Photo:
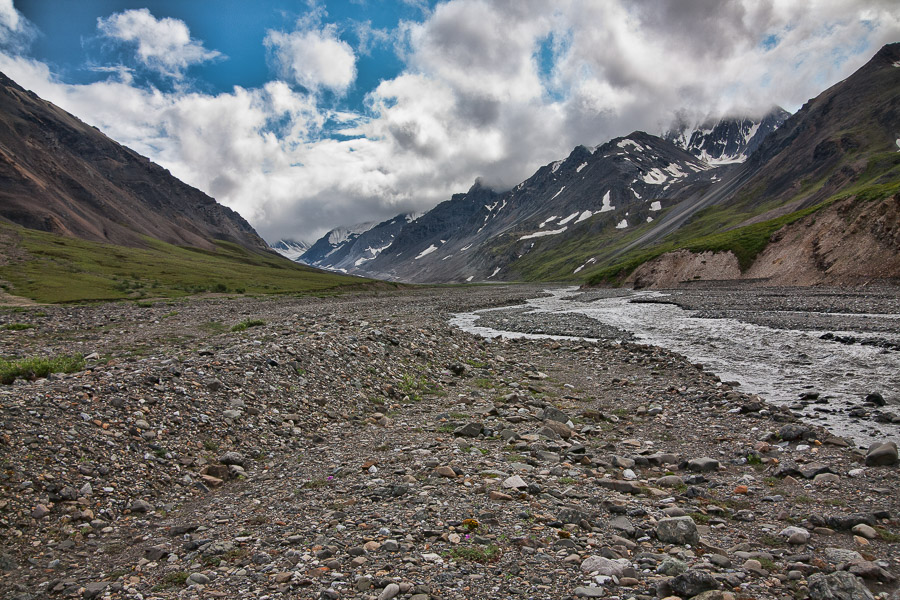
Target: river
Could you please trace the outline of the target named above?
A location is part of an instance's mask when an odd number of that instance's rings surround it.
[[[592,339],[584,335],[572,336],[532,332],[535,321],[569,315],[579,315],[628,333],[638,342],[662,347],[677,352],[716,374],[724,381],[739,383],[742,391],[757,394],[771,402],[790,406],[807,421],[829,427],[834,433],[851,438],[861,445],[886,438],[900,441],[900,423],[877,422],[874,418],[878,413],[900,413],[900,351],[857,344],[850,345],[820,339],[826,331],[768,327],[732,318],[701,318],[694,312],[669,303],[649,303],[645,301],[665,299],[663,292],[628,292],[584,302],[577,288],[547,290],[548,295],[530,300],[524,305],[457,314],[450,322],[469,332],[486,337],[577,338]],[[876,391],[882,394],[888,405],[880,408],[863,404],[867,394]],[[799,403],[799,396],[807,391],[820,393],[819,402]],[[880,338],[900,343],[900,331],[882,333]],[[483,327],[477,322],[490,313],[495,327]],[[900,315],[882,314],[868,317],[894,320],[900,326]],[[828,330],[831,334],[859,337],[861,332]],[[854,409],[863,409],[866,415],[859,417],[847,414]],[[523,317],[532,324],[531,328],[516,327]],[[501,313],[509,318],[496,319]]]

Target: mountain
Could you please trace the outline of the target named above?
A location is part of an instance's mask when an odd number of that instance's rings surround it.
[[[291,260],[295,261],[307,251],[310,246],[306,242],[282,239],[271,245],[271,248],[283,256]]]
[[[706,194],[675,208],[652,230],[630,244],[588,278],[593,283],[624,280],[645,286],[668,285],[686,279],[758,279],[781,285],[844,284],[884,279],[900,280],[900,110],[900,43],[886,45],[862,68],[809,101],[763,141],[747,161]],[[731,254],[731,265],[716,272],[701,266],[700,262],[710,263],[708,253]],[[676,270],[683,276],[672,278]]]
[[[218,241],[228,241],[251,250],[267,252],[268,246],[242,217],[205,194],[173,177],[167,170],[110,139],[98,130],[20,86],[0,72],[0,218],[25,227],[88,240],[135,247],[146,247],[148,237],[176,245],[214,250]]]
[[[661,281],[757,277],[775,283],[803,284],[900,277],[900,219],[895,219],[900,189],[900,110],[896,90],[900,88],[900,43],[884,47],[864,68],[811,100],[794,116],[776,107],[757,121],[744,118],[717,119],[691,126],[683,121],[667,133],[668,140],[638,131],[593,148],[579,146],[566,159],[546,165],[511,190],[494,191],[477,182],[468,192],[454,196],[403,227],[390,246],[353,272],[388,279],[422,282],[526,280],[611,282],[653,285]],[[846,230],[835,225],[841,215],[855,224]],[[753,265],[757,259],[774,261],[775,266]]]
[[[767,136],[774,131],[791,115],[780,107],[774,107],[759,120],[746,117],[734,117],[714,119],[707,119],[701,123],[690,124],[685,118],[678,119],[671,129],[664,133],[662,137],[711,165],[742,163],[756,150]]]
[[[712,167],[665,140],[642,132],[636,132],[593,148],[579,146],[565,159],[541,167],[532,177],[506,192],[498,193],[477,182],[467,193],[454,196],[404,227],[393,243],[360,270],[370,276],[414,281],[505,280],[526,277],[515,263],[529,253],[550,247],[559,240],[609,229],[620,230],[651,221],[669,199],[704,189],[717,179]]]
[[[402,214],[380,223],[368,222],[349,227],[341,227],[331,230],[318,240],[296,260],[305,264],[328,270],[348,273],[363,272],[362,266],[376,257],[386,248],[390,246],[403,227],[417,217],[411,214]]]

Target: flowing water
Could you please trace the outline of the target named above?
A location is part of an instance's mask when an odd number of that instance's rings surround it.
[[[571,289],[549,290],[549,296],[529,300],[525,305],[458,314],[451,322],[469,332],[488,337],[566,338],[570,336],[527,333],[478,326],[479,317],[490,311],[526,314],[532,321],[543,316],[582,315],[632,334],[636,341],[673,350],[717,374],[724,381],[739,382],[741,390],[759,395],[774,403],[791,406],[809,421],[826,425],[837,434],[849,437],[862,445],[887,438],[900,442],[900,423],[878,423],[870,417],[876,410],[900,415],[900,352],[872,346],[842,344],[819,339],[824,332],[773,328],[729,318],[702,318],[673,304],[637,302],[631,300],[663,297],[661,292],[638,292],[586,302],[578,302],[579,291]],[[879,391],[889,404],[880,409],[867,406],[868,417],[858,418],[846,414],[850,409],[862,406],[865,396],[872,391]],[[869,315],[884,319],[897,319],[898,330],[879,337],[900,343],[900,315]],[[802,392],[820,392],[820,404],[799,405],[797,400]],[[836,335],[860,335],[852,331],[830,331]]]

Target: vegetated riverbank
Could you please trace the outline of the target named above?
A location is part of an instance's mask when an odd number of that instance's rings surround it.
[[[480,286],[316,299],[251,298],[4,310],[1,343],[4,356],[83,354],[86,370],[0,387],[0,527],[5,541],[0,561],[0,587],[6,597],[259,598],[530,598],[695,596],[751,598],[824,597],[822,589],[842,584],[892,595],[900,569],[900,469],[891,446],[870,457],[825,430],[798,423],[792,413],[728,386],[674,353],[626,341],[483,340],[447,325],[452,313],[521,302],[540,288]]]

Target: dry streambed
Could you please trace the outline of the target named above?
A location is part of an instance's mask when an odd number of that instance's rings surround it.
[[[629,342],[485,341],[447,326],[450,313],[482,306],[512,304],[535,290],[485,288],[418,292],[391,296],[293,300],[218,299],[170,304],[35,308],[1,315],[8,322],[32,322],[37,327],[2,333],[3,354],[92,352],[86,371],[0,387],[0,535],[0,589],[6,598],[70,597],[183,598],[482,598],[655,597],[756,598],[896,596],[900,532],[897,464],[891,445],[869,457],[821,429],[798,423],[790,411],[732,389],[675,354]]]

